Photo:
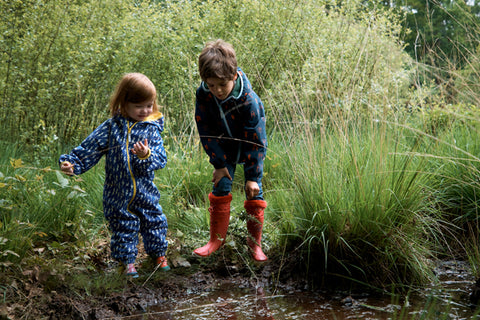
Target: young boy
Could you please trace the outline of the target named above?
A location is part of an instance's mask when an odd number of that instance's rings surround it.
[[[263,164],[266,152],[267,142],[265,127],[265,116],[263,104],[253,89],[248,79],[241,69],[237,67],[236,55],[232,45],[222,40],[217,40],[206,44],[199,57],[199,71],[202,81],[196,92],[196,103],[195,118],[202,145],[208,156],[213,167],[213,191],[209,194],[210,206],[210,240],[206,245],[193,251],[200,256],[208,256],[219,248],[223,244],[229,224],[232,182],[237,164],[244,164],[245,189],[246,197],[244,206],[248,214],[247,229],[250,235],[247,242],[251,250],[253,259],[266,262],[267,258],[261,248],[261,241],[264,218],[264,211],[268,204],[264,201],[262,188]]]

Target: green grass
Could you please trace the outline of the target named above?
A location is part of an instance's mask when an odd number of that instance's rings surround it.
[[[84,237],[80,235],[88,227],[91,233],[91,222],[98,221],[97,216],[102,213],[101,206],[101,184],[100,182],[102,174],[97,170],[93,170],[81,178],[70,178],[62,174],[57,168],[57,159],[42,159],[34,164],[23,161],[28,158],[22,154],[7,148],[2,159],[0,174],[0,204],[1,218],[0,223],[3,241],[1,251],[10,253],[6,256],[6,261],[17,262],[26,256],[41,243],[48,242],[69,243]]]
[[[424,282],[431,278],[429,260],[433,254],[431,248],[434,244],[426,240],[439,232],[436,226],[439,222],[431,215],[429,194],[424,192],[424,186],[428,184],[429,176],[425,170],[426,160],[414,155],[422,145],[422,138],[413,138],[405,142],[406,135],[402,128],[379,122],[360,121],[352,126],[312,131],[297,137],[294,145],[283,145],[280,163],[268,176],[275,175],[275,183],[270,199],[275,204],[279,203],[274,219],[279,221],[281,237],[285,237],[293,249],[300,251],[307,268],[314,272],[357,278],[361,280],[376,278],[379,284],[393,282]]]

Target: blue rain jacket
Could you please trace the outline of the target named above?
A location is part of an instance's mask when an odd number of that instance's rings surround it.
[[[196,103],[195,118],[202,145],[210,159],[210,163],[217,169],[224,168],[227,163],[244,164],[244,173],[245,179],[259,183],[263,175],[263,164],[266,153],[267,141],[265,125],[266,121],[264,107],[260,99],[253,90],[250,81],[239,67],[237,71],[238,76],[236,81],[240,81],[240,92],[236,95],[231,95],[226,99],[220,102],[211,92],[203,81],[196,92]]]

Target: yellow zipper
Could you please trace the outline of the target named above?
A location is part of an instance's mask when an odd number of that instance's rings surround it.
[[[127,125],[128,131],[126,142],[126,147],[127,161],[128,167],[131,177],[133,184],[133,195],[129,202],[127,206],[127,210],[132,213],[129,208],[131,203],[132,203],[136,195],[136,183],[130,163],[130,158],[129,153],[130,155],[129,148],[129,142],[130,138],[131,130],[135,125],[138,122],[134,122],[130,127],[128,123]]]

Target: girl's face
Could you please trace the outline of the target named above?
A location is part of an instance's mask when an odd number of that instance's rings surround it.
[[[235,75],[235,78],[231,80],[227,80],[213,77],[211,78],[207,78],[206,81],[205,81],[209,89],[216,98],[220,100],[225,100],[233,90],[235,83],[235,81],[238,75]]]
[[[127,102],[125,110],[127,116],[133,120],[139,122],[137,121],[142,121],[146,120],[146,118],[152,114],[153,110],[153,101],[146,101],[138,103]]]

